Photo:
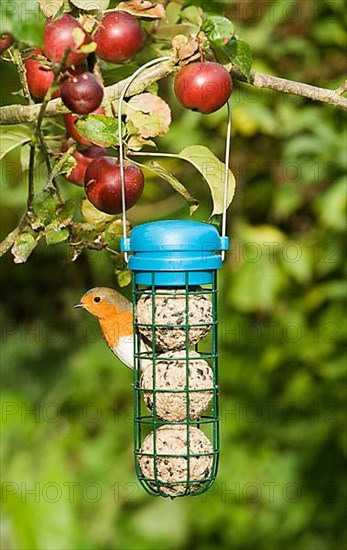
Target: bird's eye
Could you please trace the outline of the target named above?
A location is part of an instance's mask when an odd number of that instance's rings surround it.
[[[101,300],[102,299],[98,296],[94,298],[94,302],[99,303]]]

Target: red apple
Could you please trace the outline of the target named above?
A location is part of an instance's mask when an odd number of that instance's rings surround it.
[[[89,72],[84,72],[84,73],[69,77],[61,86],[61,97],[64,104],[73,112],[79,114],[87,114],[96,110],[100,105],[102,101],[104,93],[103,87],[95,75]]]
[[[64,57],[66,50],[70,47],[70,52],[65,62],[65,66],[77,65],[81,64],[86,57],[88,55],[80,52],[78,47],[76,47],[76,41],[73,35],[73,31],[80,30],[84,35],[84,44],[91,42],[91,38],[84,30],[78,21],[68,14],[64,14],[61,18],[52,21],[50,20],[46,23],[44,31],[44,51],[46,56],[54,63],[61,63]]]
[[[103,60],[111,62],[120,62],[125,60],[132,56],[141,48],[143,41],[141,26],[136,18],[132,15],[126,12],[120,10],[116,10],[105,15],[100,24],[93,38],[97,44],[96,54]]]
[[[2,33],[0,36],[0,55],[9,48],[10,48],[14,41],[12,35],[9,33]]]
[[[86,171],[85,178],[85,188],[88,199],[98,210],[110,214],[118,214],[122,212],[122,204],[121,185],[120,168],[118,160],[112,157],[104,156],[96,159],[90,163]],[[125,161],[124,171],[125,182],[126,209],[131,208],[138,200],[143,192],[144,184],[144,177],[142,171],[135,165]]]
[[[91,147],[82,151],[75,151],[72,156],[74,157],[77,162],[77,165],[70,173],[66,178],[71,182],[83,187],[84,185],[85,174],[88,166],[94,159],[101,156],[105,156],[107,154],[107,150],[104,148],[96,146],[91,146]],[[63,150],[67,148],[64,146]]]
[[[228,100],[231,94],[232,88],[232,80],[228,71],[220,64],[213,62],[203,62],[199,63],[192,63],[182,68],[177,74],[174,81],[174,88],[176,96],[183,107],[206,114],[213,113],[222,107]]]
[[[54,79],[54,71],[48,66],[49,64],[48,60],[43,56],[43,52],[39,49],[34,49],[24,60],[24,64],[26,69],[26,73],[28,85],[31,95],[39,99],[43,99],[45,96]],[[60,96],[60,89],[58,89],[53,92],[52,97],[54,98]],[[43,58],[42,62],[34,58],[39,56]],[[43,62],[47,60],[47,64]]]

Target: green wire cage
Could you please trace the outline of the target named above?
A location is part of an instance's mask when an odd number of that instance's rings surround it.
[[[200,494],[208,489],[216,478],[219,455],[218,370],[217,274],[222,262],[220,251],[226,249],[228,244],[227,238],[221,238],[216,228],[211,225],[197,222],[173,220],[146,224],[134,228],[129,239],[123,240],[123,250],[133,253],[129,259],[129,267],[133,272],[134,340],[134,438],[136,471],[139,480],[148,493],[165,497],[174,497]]]
[[[221,237],[213,224],[176,220],[149,223],[135,227],[127,238],[126,205],[122,132],[122,105],[129,86],[143,70],[162,61],[170,61],[170,56],[147,62],[130,77],[119,98],[118,119],[119,153],[122,198],[123,234],[121,249],[132,273],[134,348],[134,448],[136,473],[141,484],[149,494],[170,498],[198,495],[206,491],[216,479],[220,451],[219,436],[218,381],[217,271],[221,267],[228,245],[226,234],[226,215],[228,188],[231,129],[231,110],[229,102],[225,158],[224,199]]]

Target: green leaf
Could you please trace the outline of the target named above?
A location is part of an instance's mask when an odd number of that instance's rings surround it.
[[[165,25],[159,26],[155,33],[158,40],[172,40],[175,36],[179,35],[183,35],[187,37],[197,32],[196,26],[185,23],[180,24],[172,25]]]
[[[59,222],[59,227],[63,227],[69,225],[69,224],[72,220],[75,213],[76,207],[76,199],[70,199],[65,202],[63,206],[58,209],[57,214]]]
[[[51,192],[43,191],[36,196],[34,201],[33,210],[37,217],[37,221],[38,225],[42,224],[51,223],[56,217],[56,210],[59,203],[57,196],[50,193]]]
[[[70,0],[71,4],[84,11],[103,11],[107,9],[110,3],[110,0]]]
[[[179,153],[179,156],[192,164],[202,175],[210,187],[213,203],[213,210],[211,216],[223,213],[224,199],[225,164],[220,161],[207,147],[201,146],[189,146]],[[230,205],[234,196],[236,183],[234,175],[229,168],[229,182],[227,196],[227,207]]]
[[[250,47],[247,43],[240,39],[233,37],[229,42],[222,47],[222,51],[227,55],[235,67],[237,67],[243,74],[249,81],[253,58],[252,52]]]
[[[285,272],[300,284],[305,284],[309,282],[312,277],[314,266],[314,257],[312,249],[311,249],[302,242],[298,241],[289,241],[285,247],[284,247],[280,256],[281,262]]]
[[[19,235],[16,240],[11,250],[11,252],[14,257],[14,263],[18,264],[25,263],[28,258],[36,247],[38,242],[31,233],[25,232]]]
[[[119,251],[120,238],[123,236],[123,228],[121,219],[117,219],[111,222],[105,230],[104,237],[105,242],[108,243],[109,247],[115,251]]]
[[[193,6],[185,8],[181,12],[181,20],[189,23],[196,26],[197,30],[198,31],[202,25],[203,21],[203,13],[201,9]]]
[[[132,275],[130,270],[116,270],[117,281],[119,286],[123,288],[127,286],[131,283],[132,279]]]
[[[29,125],[21,124],[19,125],[5,125],[1,127],[0,155],[0,161],[7,154],[11,151],[17,147],[26,143],[30,142],[32,135],[32,129]]]
[[[24,43],[38,44],[42,43],[42,36],[45,19],[43,14],[38,8],[38,1],[36,0],[12,0],[7,0],[1,4],[0,27],[0,33],[5,32],[10,32],[19,40]]]
[[[95,52],[97,48],[97,43],[94,41],[91,42],[83,45],[79,48],[79,52],[81,52],[85,54],[87,54]]]
[[[178,2],[174,1],[167,3],[166,10],[166,23],[171,25],[174,24],[178,22],[180,18],[181,7],[182,7]]]
[[[77,127],[82,136],[88,139],[94,144],[105,147],[116,146],[119,144],[118,135],[118,123],[117,119],[100,115],[89,115],[87,118],[79,120],[77,123]]]
[[[46,241],[46,242],[48,246],[60,243],[68,239],[69,235],[69,230],[67,229],[63,229],[55,228],[47,231],[45,235]]]
[[[228,43],[234,34],[234,27],[232,23],[229,19],[215,15],[211,15],[206,18],[203,24],[202,29],[208,37],[211,43],[216,46],[221,47]]]
[[[346,220],[346,191],[347,181],[345,177],[341,177],[335,184],[330,187],[327,191],[317,198],[317,207],[321,223],[325,227],[331,229],[344,231]]]
[[[278,297],[286,282],[283,272],[276,262],[271,262],[264,255],[259,255],[259,260],[252,262],[246,261],[237,267],[236,272],[233,276],[233,283],[230,287],[229,292],[230,303],[237,309],[244,312],[265,311],[272,311],[276,306],[278,301]]]
[[[173,189],[181,195],[188,203],[190,207],[190,216],[199,208],[199,201],[193,197],[179,180],[156,162],[153,161],[149,163],[149,168],[154,172],[160,177],[169,183]]]

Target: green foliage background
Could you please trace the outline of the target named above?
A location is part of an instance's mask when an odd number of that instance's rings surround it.
[[[65,246],[40,247],[26,265],[14,266],[9,255],[2,259],[1,275],[2,383],[3,415],[1,452],[3,488],[2,547],[8,549],[206,549],[272,549],[327,550],[344,548],[343,522],[345,438],[345,367],[343,351],[344,313],[343,251],[346,169],[342,112],[332,107],[236,83],[233,98],[234,127],[232,162],[239,186],[229,214],[229,233],[232,245],[220,277],[220,366],[222,450],[220,470],[216,485],[203,497],[170,500],[148,497],[135,480],[132,451],[132,374],[120,365],[103,343],[94,320],[72,306],[85,290],[95,285],[115,286],[114,265],[105,253],[88,252],[71,265],[65,261]],[[323,1],[245,2],[189,2],[221,9],[223,5],[239,33],[254,49],[255,69],[320,86],[337,87],[343,82],[345,32],[343,28],[344,1]],[[175,101],[170,78],[160,86],[173,109],[174,120],[169,135],[161,141],[161,148],[175,152],[191,144],[207,144],[222,158],[226,127],[224,110],[207,117],[182,110]],[[2,217],[1,232],[3,236],[15,226],[25,204],[26,182],[19,175],[28,162],[25,148],[6,157],[1,166]],[[175,216],[188,217],[187,207],[149,174],[144,199],[128,216],[135,223]],[[172,160],[166,164],[204,204],[195,219],[206,219],[210,208],[207,189],[194,172]],[[19,88],[14,69],[1,61],[3,103],[19,101],[9,93]],[[18,21],[26,38],[39,37],[41,22]]]

